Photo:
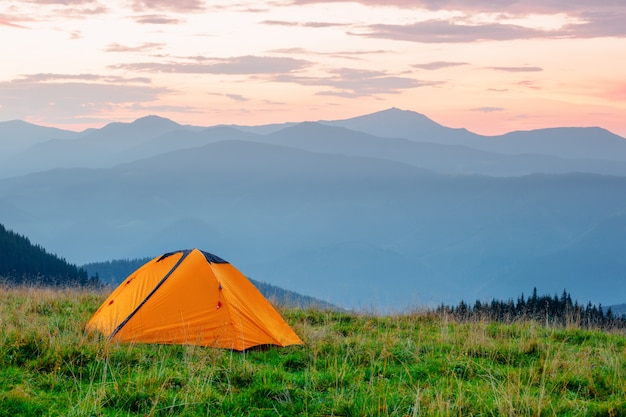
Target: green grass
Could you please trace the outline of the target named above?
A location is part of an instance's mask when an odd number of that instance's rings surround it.
[[[281,308],[282,314],[304,341],[304,346],[249,351],[242,353],[191,346],[109,344],[100,335],[84,333],[83,326],[106,295],[95,291],[16,288],[0,288],[0,416],[289,416],[293,415],[314,416],[626,416],[626,335],[617,331],[583,330],[576,328],[547,328],[533,321],[508,324],[485,322],[461,323],[427,312],[385,316]]]

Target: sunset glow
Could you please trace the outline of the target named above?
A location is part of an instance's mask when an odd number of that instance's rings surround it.
[[[297,0],[222,2],[195,0],[168,1],[164,0],[7,0],[0,5],[0,51],[3,57],[0,67],[0,121],[16,119],[73,130],[102,126],[113,121],[131,121],[151,113],[185,124],[201,125],[230,124],[257,125],[277,122],[348,118],[393,107],[419,112],[448,127],[464,127],[476,133],[492,134],[554,126],[600,126],[626,137],[626,8],[621,0],[536,0],[496,2],[490,0],[408,1],[365,0],[350,2],[327,0]]]

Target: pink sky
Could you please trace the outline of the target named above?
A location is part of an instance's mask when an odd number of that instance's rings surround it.
[[[464,127],[476,133],[489,134],[556,126],[600,126],[626,137],[626,7],[623,0],[372,0],[354,1],[292,0],[224,2],[196,0],[3,0],[0,4],[0,121],[17,119],[74,130],[102,126],[112,121],[130,121],[152,113],[181,123],[205,126],[226,123],[253,125],[292,121],[348,118],[393,107],[419,112],[449,127]]]

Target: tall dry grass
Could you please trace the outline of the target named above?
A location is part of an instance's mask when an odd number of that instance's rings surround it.
[[[470,415],[551,416],[626,415],[626,337],[623,331],[585,330],[573,325],[554,327],[530,320],[504,324],[487,320],[461,321],[427,311],[383,316],[373,314],[280,308],[283,315],[305,342],[305,346],[248,351],[241,353],[191,346],[135,345],[111,344],[97,334],[85,333],[83,326],[107,294],[93,290],[1,287],[0,292],[0,415],[128,416],[285,415],[324,416],[445,416]]]

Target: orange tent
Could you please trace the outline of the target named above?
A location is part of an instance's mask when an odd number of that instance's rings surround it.
[[[258,345],[270,344],[284,346],[303,343],[268,301],[245,276],[229,263],[214,255],[197,249],[168,253],[149,261],[137,270],[115,289],[87,323],[87,329],[95,329],[108,336],[111,341],[175,344],[190,344],[242,350]]]

